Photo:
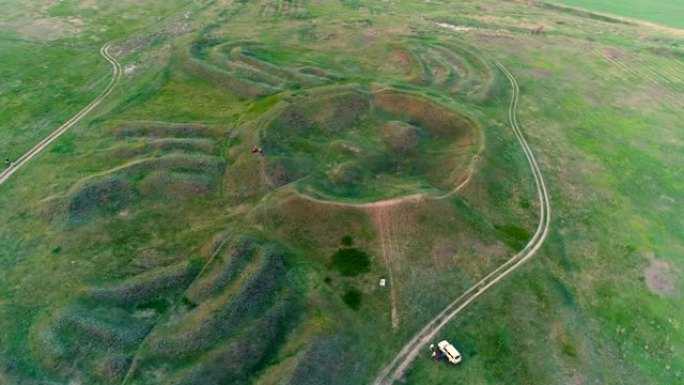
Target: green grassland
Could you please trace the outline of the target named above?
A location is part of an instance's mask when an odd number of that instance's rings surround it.
[[[0,49],[2,53],[0,72],[3,81],[0,87],[0,157],[15,160],[53,130],[65,122],[83,108],[102,91],[110,80],[110,66],[98,53],[99,47],[108,42],[124,37],[130,38],[136,32],[157,24],[163,24],[166,18],[178,12],[189,1],[177,0],[162,2],[144,2],[126,1],[90,3],[86,1],[34,1],[28,2],[11,0],[0,3]]]
[[[526,245],[538,222],[539,204],[529,166],[506,119],[512,90],[492,59],[501,60],[521,84],[518,119],[551,189],[552,232],[538,255],[454,318],[436,337],[450,339],[461,351],[465,360],[455,367],[432,361],[427,346],[405,375],[406,383],[545,384],[588,383],[625,384],[674,384],[684,377],[683,203],[684,180],[681,120],[684,66],[681,35],[542,5],[493,1],[434,2],[334,1],[294,1],[104,2],[11,2],[0,4],[0,46],[12,59],[0,61],[0,85],[1,149],[15,158],[90,101],[108,82],[107,68],[97,51],[108,40],[122,67],[130,69],[103,104],[0,187],[0,384],[369,384],[401,347],[449,302]],[[39,20],[62,21],[62,33],[42,42],[18,26]],[[528,33],[542,19],[546,27],[542,36]],[[382,200],[414,197],[392,205]]]
[[[684,11],[684,3],[679,0],[663,0],[655,2],[643,0],[635,0],[615,2],[605,1],[577,0],[565,0],[558,2],[568,5],[615,15],[628,17],[657,23],[678,28],[684,27],[684,23],[681,16]]]

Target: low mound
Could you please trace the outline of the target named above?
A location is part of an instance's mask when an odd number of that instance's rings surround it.
[[[329,81],[327,73],[317,68],[308,66],[299,71],[290,69],[272,61],[272,56],[280,56],[260,44],[252,42],[224,43],[214,40],[202,38],[196,41],[190,45],[187,51],[183,53],[181,63],[186,73],[222,86],[234,93],[243,97],[256,97],[270,95],[277,93],[284,89],[291,89],[321,85]]]
[[[200,125],[151,122],[120,123],[120,127],[111,130],[114,136],[121,141],[111,151],[125,163],[111,170],[106,175],[87,181],[68,198],[67,211],[70,225],[82,225],[98,216],[115,214],[127,211],[140,202],[146,203],[183,202],[204,197],[216,191],[226,167],[226,161],[219,155],[217,139],[224,133],[218,129],[213,129]]]
[[[162,139],[146,138],[129,139],[117,146],[115,151],[118,158],[129,158],[152,153],[156,155],[163,155],[176,152],[195,153],[217,154],[217,145],[212,141],[207,139],[195,138],[166,138]]]
[[[444,90],[454,95],[465,96],[472,101],[481,102],[486,102],[494,91],[494,72],[488,63],[472,50],[459,44],[425,44],[425,41],[408,45],[415,53],[416,59],[419,63],[422,74],[413,79],[414,83]]]
[[[80,224],[99,214],[111,214],[129,207],[135,203],[139,195],[135,186],[128,180],[120,176],[109,176],[97,181],[87,184],[71,198],[68,207],[70,224]]]
[[[390,121],[381,127],[379,135],[383,143],[387,148],[391,152],[398,155],[411,156],[415,156],[417,151],[417,146],[419,143],[421,135],[421,128],[399,121]]]
[[[261,245],[251,238],[241,238],[224,247],[225,251],[211,261],[193,283],[187,289],[184,303],[189,306],[173,309],[168,321],[156,328],[147,338],[144,351],[139,356],[131,371],[133,383],[155,384],[178,383],[200,383],[204,384],[241,383],[267,364],[283,343],[285,335],[297,324],[300,308],[294,289],[285,278],[284,254],[278,247]],[[152,372],[161,365],[174,368],[160,379]]]
[[[205,175],[199,175],[187,173],[177,173],[171,172],[169,173],[154,173],[149,175],[141,182],[140,191],[145,195],[154,198],[159,198],[168,200],[179,201],[204,196],[215,190],[215,179]]]
[[[442,194],[454,188],[458,177],[464,173],[477,150],[474,144],[478,127],[472,119],[419,95],[396,91],[387,91],[371,94],[358,90],[344,89],[336,93],[314,94],[308,99],[283,108],[261,130],[261,144],[266,155],[267,175],[273,188],[294,182],[300,191],[321,199],[336,199],[371,201],[418,193]]]
[[[114,137],[118,139],[140,138],[143,137],[158,139],[171,137],[180,138],[197,138],[211,134],[211,129],[202,125],[186,123],[186,124],[155,122],[124,122],[112,129]]]
[[[66,378],[78,378],[86,384],[119,384],[123,381],[132,384],[179,384],[196,383],[207,384],[246,383],[258,372],[269,365],[284,343],[288,334],[297,326],[302,309],[299,297],[300,288],[286,278],[285,253],[279,246],[265,243],[254,236],[236,236],[222,241],[201,259],[185,261],[143,273],[115,283],[84,290],[81,295],[41,316],[31,329],[31,350],[46,372]]]
[[[186,294],[187,298],[195,303],[200,303],[210,298],[219,294],[231,285],[250,264],[261,250],[255,240],[249,237],[245,237],[228,245],[224,245],[222,249],[222,253],[207,266],[210,268],[205,271],[201,279],[196,281],[188,290]]]
[[[187,286],[192,280],[197,273],[197,269],[190,264],[185,263],[181,263],[141,274],[124,282],[111,286],[106,286],[93,289],[89,292],[89,299],[101,303],[111,303],[123,306],[135,306],[155,298],[160,298],[160,293],[165,293],[171,295],[177,294],[177,289]]]

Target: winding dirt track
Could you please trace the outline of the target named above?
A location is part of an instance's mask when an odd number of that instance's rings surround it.
[[[534,235],[524,248],[503,264],[476,283],[459,296],[412,338],[400,351],[391,362],[382,369],[373,384],[375,385],[392,384],[403,377],[405,371],[427,344],[431,342],[442,328],[477,298],[535,255],[545,241],[550,229],[551,213],[550,201],[542,175],[535,158],[520,129],[516,117],[516,113],[519,96],[519,87],[517,81],[504,65],[497,60],[493,59],[496,64],[507,77],[512,87],[512,96],[508,116],[511,127],[526,156],[534,178],[540,203],[540,221]]]
[[[98,106],[112,91],[121,78],[123,72],[120,63],[109,53],[112,43],[111,42],[102,46],[100,50],[100,55],[112,65],[112,77],[108,85],[94,100],[61,126],[54,131],[5,169],[0,172],[0,186],[6,182],[12,175],[42,151],[70,128],[80,121],[90,112]],[[146,32],[153,28],[171,20],[183,12],[198,4],[200,0],[194,0],[189,2],[177,11],[154,23],[131,34],[127,39],[131,39]]]
[[[70,128],[76,124],[101,103],[111,92],[122,76],[122,70],[120,65],[116,59],[109,53],[110,44],[105,44],[100,50],[100,54],[112,65],[112,77],[106,88],[89,104],[70,119],[37,144],[8,167],[0,173],[0,185],[4,184],[11,176],[41,152]]]

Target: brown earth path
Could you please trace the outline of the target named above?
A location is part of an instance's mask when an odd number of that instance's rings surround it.
[[[368,209],[369,214],[378,232],[384,261],[388,270],[391,302],[391,319],[392,329],[396,331],[399,327],[399,315],[397,307],[397,292],[395,283],[393,279],[394,275],[394,267],[392,263],[393,255],[395,255],[395,245],[392,241],[391,224],[392,226],[392,211],[393,205],[377,205]]]

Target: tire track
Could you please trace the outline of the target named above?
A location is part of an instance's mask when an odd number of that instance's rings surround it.
[[[0,173],[0,185],[4,184],[12,175],[25,165],[32,159],[43,151],[47,147],[99,105],[112,91],[121,78],[122,74],[122,69],[120,63],[108,52],[112,44],[108,43],[101,47],[100,54],[112,67],[112,77],[109,83],[103,91],[88,105],[42,140],[7,168]]]
[[[536,160],[518,125],[516,113],[519,96],[519,87],[517,81],[504,65],[494,58],[494,62],[507,77],[512,87],[512,96],[508,114],[508,118],[513,131],[526,156],[534,178],[540,203],[540,221],[532,238],[523,249],[503,264],[476,283],[459,296],[421,330],[406,344],[389,364],[382,369],[373,383],[374,385],[391,384],[403,377],[405,371],[423,349],[424,345],[429,343],[444,326],[455,317],[472,302],[535,255],[543,244],[549,232],[551,217],[550,201],[543,177]]]
[[[397,306],[398,300],[396,286],[394,278],[395,277],[392,256],[396,254],[396,247],[392,247],[392,215],[391,210],[396,206],[392,204],[387,205],[376,205],[369,209],[368,212],[375,225],[379,235],[383,258],[388,271],[391,301],[391,322],[393,331],[399,330],[399,315]]]

